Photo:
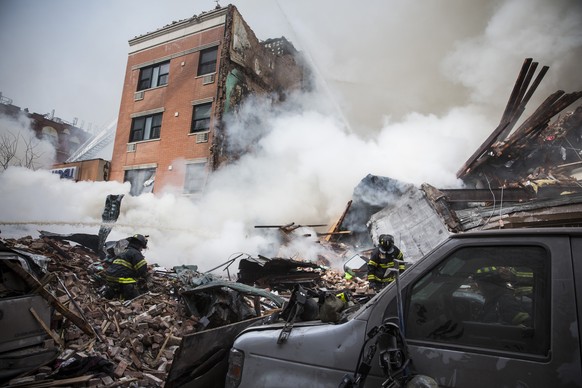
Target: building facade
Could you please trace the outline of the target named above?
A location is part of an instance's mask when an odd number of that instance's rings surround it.
[[[131,195],[138,195],[144,192],[158,192],[167,187],[188,195],[203,191],[208,174],[237,157],[236,152],[229,151],[228,140],[223,121],[224,114],[235,111],[248,96],[266,94],[279,96],[282,100],[286,91],[308,87],[306,68],[302,63],[301,56],[285,38],[271,39],[261,43],[234,6],[228,5],[169,25],[131,40],[111,164],[111,179],[131,182]]]
[[[0,116],[4,116],[16,119],[21,116],[27,117],[30,121],[30,126],[38,139],[48,140],[54,147],[56,152],[55,163],[64,163],[75,150],[82,144],[90,138],[91,134],[80,128],[76,127],[73,123],[69,123],[57,117],[54,117],[54,113],[48,114],[31,113],[26,108],[22,109],[18,106],[12,104],[12,100],[0,94]]]

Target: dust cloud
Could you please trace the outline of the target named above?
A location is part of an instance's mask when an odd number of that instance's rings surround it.
[[[254,228],[259,225],[310,224],[332,224],[340,215],[358,182],[369,174],[386,176],[416,185],[426,182],[441,188],[461,187],[455,172],[491,132],[499,120],[523,61],[528,56],[551,68],[538,93],[543,98],[560,87],[568,92],[582,89],[582,82],[575,68],[581,57],[582,37],[580,25],[582,6],[574,1],[509,0],[505,1],[369,1],[354,8],[353,2],[309,2],[309,10],[278,1],[292,35],[287,37],[308,56],[319,84],[315,93],[291,95],[284,104],[273,108],[268,100],[256,98],[240,109],[241,115],[227,118],[233,149],[251,151],[209,177],[203,195],[190,199],[175,193],[182,188],[172,188],[162,193],[123,197],[120,217],[109,238],[120,238],[139,232],[150,236],[147,260],[166,266],[195,263],[204,271],[240,254],[273,256],[278,253],[277,231]],[[0,175],[0,216],[2,235],[32,233],[39,227],[62,233],[85,232],[96,233],[107,194],[129,194],[129,184],[116,182],[65,182],[48,172],[11,168]],[[285,250],[284,255],[313,259],[315,254],[298,245]],[[250,26],[254,25],[251,2],[246,6],[236,4]]]
[[[425,115],[445,116],[453,108],[476,104],[491,121],[499,120],[524,58],[530,57],[551,68],[529,106],[531,113],[544,98],[559,89],[569,92],[582,89],[582,78],[576,69],[582,57],[582,3],[575,0],[505,0],[485,1],[439,0],[428,2],[404,0],[375,0],[360,2],[324,0],[317,2],[298,0],[292,3],[277,1],[291,32],[291,39],[312,61],[317,72],[324,81],[354,131],[374,137],[389,116],[391,121],[401,122],[412,112]],[[487,136],[469,122],[467,131],[475,138]],[[248,14],[242,1],[239,7],[244,16]],[[276,36],[272,28],[269,33]]]
[[[15,117],[4,115],[0,115],[0,172],[11,166],[21,166],[30,168],[34,170],[42,168],[48,168],[55,163],[56,149],[49,136],[44,136],[40,139],[35,136],[35,132],[30,127],[31,123],[29,118],[22,114],[19,114]]]

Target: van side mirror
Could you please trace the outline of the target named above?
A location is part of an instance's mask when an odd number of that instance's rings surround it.
[[[406,341],[397,322],[399,319],[396,317],[386,319],[382,324],[371,329],[367,334],[368,339],[365,341],[360,353],[356,370],[353,375],[348,374],[344,376],[338,388],[355,388],[364,386],[367,377],[371,369],[372,361],[377,350],[380,351],[379,358],[379,362],[386,379],[382,385],[382,387],[431,388],[439,388],[435,380],[428,376],[415,374],[412,368],[407,346]]]
[[[397,386],[411,388],[438,388],[437,382],[431,377],[414,373],[411,362],[406,341],[400,327],[395,323],[396,319],[387,319],[383,323],[377,330],[378,334],[377,344],[380,352],[379,359],[380,365],[384,374],[387,379],[382,386],[392,386],[395,382]]]

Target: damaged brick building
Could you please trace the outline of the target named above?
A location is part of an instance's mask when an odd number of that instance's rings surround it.
[[[174,22],[154,31],[129,40],[129,53],[112,158],[111,179],[132,182],[131,195],[138,195],[144,192],[156,192],[166,186],[180,187],[184,194],[195,194],[203,189],[208,174],[236,157],[235,153],[229,151],[229,141],[224,120],[226,115],[235,113],[248,96],[267,95],[275,101],[284,99],[287,91],[307,88],[309,76],[301,55],[285,37],[259,41],[236,8],[230,5]]]
[[[55,148],[56,153],[55,158],[55,163],[64,163],[70,156],[75,151],[91,136],[91,134],[76,126],[76,119],[74,123],[69,123],[59,118],[54,116],[54,112],[47,114],[42,114],[31,112],[26,108],[22,109],[18,106],[14,105],[12,99],[4,96],[0,92],[0,118],[2,116],[16,120],[20,117],[24,117],[30,120],[30,126],[32,131],[34,131],[36,138],[48,140]]]

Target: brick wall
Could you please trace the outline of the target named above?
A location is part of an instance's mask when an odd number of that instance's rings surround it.
[[[217,86],[216,82],[203,85],[203,77],[197,76],[200,51],[195,50],[223,41],[224,26],[216,27],[139,52],[129,55],[113,153],[111,179],[120,181],[124,180],[124,167],[157,164],[155,191],[169,183],[182,188],[184,168],[176,168],[177,161],[205,158],[209,158],[211,141],[196,143],[196,134],[190,134],[193,109],[193,102],[201,100],[207,101],[215,98]],[[160,138],[136,143],[134,152],[126,152],[129,139],[132,120],[131,114],[152,110],[164,108]],[[171,56],[168,82],[165,86],[145,90],[143,99],[138,101],[134,99],[140,72],[138,66]]]
[[[226,8],[205,13],[198,18],[177,22],[158,31],[135,38],[128,59],[112,159],[111,179],[123,181],[126,169],[157,167],[154,192],[159,192],[162,186],[172,185],[182,188],[184,184],[185,163],[207,161],[209,170],[215,170],[222,164],[234,160],[239,156],[228,149],[228,143],[221,121],[224,113],[235,109],[251,94],[284,93],[285,89],[303,87],[304,66],[295,61],[295,51],[289,41],[284,41],[287,52],[276,54],[260,42],[234,6],[230,5]],[[127,152],[133,115],[145,112],[157,113],[163,108],[162,126],[159,139],[133,143],[134,152]],[[159,63],[168,59],[170,63],[168,85],[145,90],[142,99],[136,101],[134,96],[137,88],[141,67]],[[190,134],[193,106],[195,102],[212,102],[211,122],[207,142],[197,142],[198,135]],[[218,44],[218,53],[214,83],[204,84],[203,77],[197,77],[200,50]]]

